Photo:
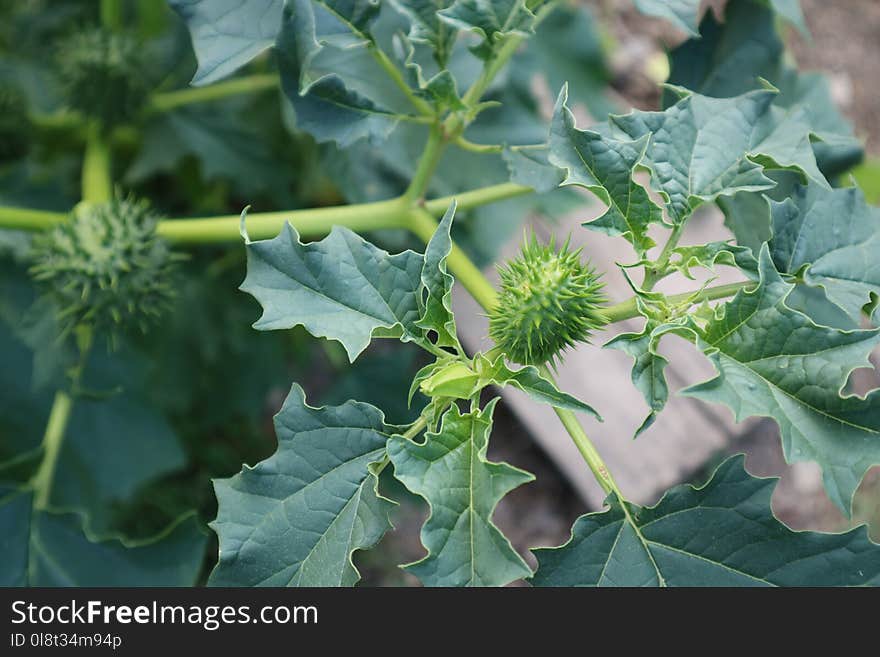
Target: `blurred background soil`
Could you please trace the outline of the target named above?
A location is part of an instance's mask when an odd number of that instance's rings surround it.
[[[856,134],[865,141],[869,158],[880,155],[880,0],[801,0],[812,40],[789,28],[785,38],[800,69],[824,71],[830,78],[832,92],[840,109],[854,123]],[[568,539],[571,523],[581,514],[590,510],[504,404],[498,406],[489,457],[493,460],[503,460],[536,474],[536,480],[514,491],[499,504],[494,520],[524,557],[535,565],[527,547],[559,545]],[[751,424],[727,450],[691,477],[691,483],[703,484],[717,464],[731,453],[747,452],[747,467],[755,476],[781,476],[773,500],[775,514],[794,529],[842,530],[850,526],[817,485],[816,468],[811,464],[785,465],[776,424],[766,419]],[[629,0],[588,0],[612,47],[610,58],[614,79],[611,86],[621,105],[656,110],[660,104],[655,69],[664,52],[686,37],[663,21],[640,15]],[[418,560],[423,554],[417,533],[427,513],[425,505],[388,479],[384,490],[402,502],[395,515],[396,532],[388,533],[379,549],[356,555],[364,585],[417,585],[415,578],[396,568],[396,564]],[[857,494],[854,522],[871,522],[873,539],[880,540],[880,467],[869,472]],[[854,387],[862,391],[879,384],[877,373],[867,370],[854,374]],[[706,2],[720,9],[724,1]]]

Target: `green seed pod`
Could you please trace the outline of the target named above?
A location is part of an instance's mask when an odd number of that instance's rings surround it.
[[[98,29],[73,34],[64,41],[58,51],[58,64],[70,107],[108,127],[130,120],[141,110],[145,103],[150,89],[144,77],[145,68],[137,42],[130,37]]]
[[[461,362],[452,362],[433,373],[420,384],[421,392],[430,397],[448,397],[466,399],[474,393],[474,387],[479,379],[479,375]]]
[[[129,200],[116,200],[108,203],[80,206],[67,221],[34,238],[31,254],[32,262],[31,273],[46,295],[53,299],[59,308],[62,327],[66,332],[78,326],[91,326],[98,330],[108,330],[112,342],[118,332],[134,328],[144,331],[171,305],[175,290],[173,275],[181,256],[172,253],[168,245],[154,234],[158,220],[146,203]]]
[[[606,323],[600,307],[607,302],[595,270],[580,261],[581,249],[570,251],[568,240],[558,252],[553,242],[549,246],[539,245],[533,233],[531,239],[526,239],[519,257],[499,268],[501,283],[498,302],[491,311],[489,332],[496,345],[510,360],[522,364],[540,365],[549,362],[554,363],[561,352],[579,342],[588,342],[592,330]]]
[[[16,87],[5,85],[0,85],[0,163],[10,162],[21,158],[27,153],[31,131],[31,127],[27,112],[27,102],[25,96]]]

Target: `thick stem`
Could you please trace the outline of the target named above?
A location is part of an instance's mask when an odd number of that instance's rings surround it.
[[[151,99],[151,110],[155,112],[165,112],[189,104],[213,101],[236,95],[256,93],[278,88],[278,76],[274,74],[255,74],[225,81],[202,87],[193,87],[167,92],[154,94]]]
[[[554,408],[555,412],[581,454],[599,484],[606,493],[615,493],[619,498],[624,499],[611,474],[592,442],[591,442],[572,411]],[[544,365],[541,369],[545,377],[552,379],[552,375]]]
[[[249,214],[246,221],[248,234],[253,240],[275,237],[286,223],[290,222],[304,238],[324,237],[333,225],[344,226],[358,232],[403,226],[409,207],[400,199],[393,200],[362,204],[287,211]],[[160,221],[156,233],[171,241],[181,243],[207,243],[241,241],[239,214],[199,219],[171,219]]]
[[[72,393],[66,390],[57,390],[47,424],[42,445],[43,449],[43,458],[37,471],[30,482],[34,493],[34,509],[41,510],[47,509],[50,502],[57,464],[63,444],[73,405]],[[92,344],[93,334],[91,328],[81,328],[76,336],[80,353],[79,360],[70,377],[72,392],[78,388]]]
[[[67,214],[54,212],[12,207],[0,207],[0,227],[7,229],[12,229],[32,231],[41,231],[51,228],[66,219]]]
[[[83,162],[81,183],[83,200],[90,203],[99,203],[111,200],[113,195],[113,187],[111,175],[111,157],[109,148],[100,125],[93,122],[89,127],[88,135]]]
[[[426,201],[424,207],[432,216],[440,216],[444,213],[452,201],[456,201],[459,211],[467,210],[500,201],[533,193],[533,188],[515,183],[503,183]]]
[[[380,202],[264,213],[253,213],[248,216],[248,227],[252,236],[262,238],[275,236],[288,219],[306,237],[320,237],[328,233],[331,226],[335,224],[346,226],[355,230],[371,230],[379,228],[398,227],[403,213],[410,211],[405,200],[400,198]],[[158,232],[168,239],[185,243],[207,242],[211,243],[240,241],[240,215],[224,215],[215,217],[184,219],[171,218],[160,222]],[[432,216],[441,216],[453,200],[457,202],[459,210],[466,210],[534,192],[530,187],[509,183],[500,184],[426,201],[423,206]],[[33,231],[44,230],[65,219],[67,213],[61,213],[0,206],[0,227]]]
[[[102,25],[106,28],[113,31],[120,31],[123,27],[123,9],[121,0],[101,0],[100,5],[100,17]]]
[[[439,162],[446,144],[442,130],[436,126],[432,126],[425,146],[412,179],[402,198],[409,202],[417,201],[423,198],[431,178]]]
[[[689,292],[666,296],[667,302],[673,305],[681,304],[691,299],[694,305],[707,301],[720,299],[732,296],[742,289],[755,284],[755,281],[744,281],[705,288],[698,292]],[[625,301],[605,308],[603,312],[609,324],[633,318],[638,317],[637,296],[633,296]]]

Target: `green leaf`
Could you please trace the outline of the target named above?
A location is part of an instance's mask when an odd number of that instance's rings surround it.
[[[654,334],[654,326],[648,324],[641,333],[623,333],[616,336],[603,346],[622,351],[634,359],[631,375],[632,382],[643,396],[650,409],[649,413],[636,431],[634,437],[637,437],[651,426],[668,401],[668,387],[665,376],[665,369],[669,361],[656,351],[660,336]]]
[[[780,427],[784,455],[788,462],[812,460],[822,468],[824,484],[830,498],[844,513],[848,515],[853,494],[867,469],[880,461],[880,390],[875,390],[865,398],[839,396],[853,369],[869,365],[868,356],[880,339],[878,330],[845,331],[817,325],[806,316],[788,307],[784,301],[794,286],[783,281],[775,269],[766,246],[759,257],[761,284],[752,290],[739,292],[733,300],[720,307],[717,315],[700,334],[697,344],[709,357],[719,374],[713,379],[687,388],[682,394],[728,405],[738,421],[750,416],[772,417]]]
[[[536,402],[549,404],[553,407],[586,413],[601,421],[601,417],[596,410],[587,404],[567,393],[560,391],[553,382],[542,376],[539,370],[533,366],[526,366],[512,371],[506,364],[503,357],[497,357],[494,362],[482,355],[478,355],[476,359],[476,367],[480,377],[478,389],[494,384],[499,386],[510,385],[522,391]]]
[[[873,310],[880,293],[880,210],[867,205],[859,188],[827,189],[813,184],[796,188],[791,197],[782,202],[771,203],[773,237],[770,243],[770,251],[778,271],[793,274],[800,273],[806,284],[813,286],[821,286],[828,298],[858,323],[866,304]]]
[[[116,508],[134,497],[140,487],[159,476],[181,469],[186,465],[186,457],[180,445],[178,436],[165,417],[135,394],[125,393],[100,401],[81,399],[75,401],[55,475],[50,503],[52,508],[81,510],[85,515],[88,532],[105,533],[111,529]]]
[[[538,146],[540,147],[510,148],[505,148],[502,154],[510,173],[510,181],[530,187],[540,194],[552,191],[561,185],[565,178],[563,170],[550,163],[550,151],[548,147]]]
[[[778,15],[798,29],[803,35],[809,37],[809,31],[806,24],[802,9],[800,5],[800,0],[762,0],[763,3],[768,4]]]
[[[700,204],[741,191],[760,191],[772,188],[775,182],[764,175],[762,165],[786,168],[798,168],[808,175],[818,175],[806,124],[781,120],[772,106],[777,91],[768,89],[754,91],[732,98],[712,98],[678,89],[683,98],[663,112],[635,112],[611,118],[614,124],[633,139],[651,134],[651,141],[646,153],[646,161],[652,172],[652,186],[665,197],[672,221],[681,224]]]
[[[515,488],[533,479],[532,475],[503,463],[493,463],[485,460],[496,398],[483,409],[464,414],[453,404],[445,414],[438,433],[427,433],[425,444],[417,444],[401,436],[393,436],[388,443],[388,454],[395,468],[395,475],[408,489],[424,498],[431,507],[431,514],[422,528],[421,539],[429,554],[421,560],[405,567],[427,586],[502,586],[529,575],[531,571],[491,520],[495,507],[502,497]]]
[[[314,408],[306,405],[304,391],[295,383],[275,421],[278,449],[271,457],[228,479],[214,480],[219,512],[212,526],[220,540],[220,557],[208,583],[215,586],[352,586],[360,577],[351,560],[354,551],[373,546],[390,526],[387,515],[393,503],[378,494],[378,480],[370,466],[383,458],[387,436],[382,412],[370,405],[352,401],[333,407]]]
[[[101,540],[87,535],[84,531],[79,517],[73,514],[55,514],[33,510],[33,493],[23,490],[0,489],[0,545],[4,558],[0,564],[0,586],[86,587],[149,586],[194,586],[203,561],[207,540],[194,515],[185,516],[159,536],[144,542],[124,543],[114,538]]]
[[[662,211],[649,197],[647,191],[632,179],[633,171],[642,159],[648,144],[648,136],[642,136],[634,141],[619,141],[588,130],[578,130],[572,113],[567,106],[567,87],[563,87],[557,100],[551,125],[549,144],[550,149],[549,162],[567,171],[562,185],[577,185],[587,188],[609,206],[605,213],[584,226],[613,235],[623,235],[641,256],[655,244],[647,234],[648,225],[662,220]]]
[[[289,329],[302,324],[312,335],[340,341],[352,362],[365,349],[377,329],[401,328],[403,341],[422,338],[422,331],[416,324],[420,316],[421,277],[423,270],[423,256],[410,251],[391,256],[346,228],[335,226],[324,240],[307,244],[301,243],[296,230],[288,223],[276,238],[247,243],[247,275],[240,288],[255,297],[263,309],[263,314],[253,326],[259,330]]]
[[[322,7],[327,13],[320,18],[324,23],[341,22],[358,37],[363,38],[379,10],[379,0],[292,0],[288,3],[283,0],[168,0],[171,5],[188,26],[199,66],[192,83],[198,85],[205,85],[228,76],[274,45],[282,26],[282,14],[294,4],[297,12],[307,12],[314,19],[314,6]]]
[[[635,0],[636,7],[644,14],[666,19],[671,23],[694,37],[700,37],[697,27],[701,0]],[[809,35],[801,8],[798,0],[757,0],[793,25],[805,35]],[[744,2],[736,3],[731,1],[730,5],[741,4],[747,4]],[[712,11],[707,11],[707,17]]]
[[[839,534],[791,531],[773,516],[769,503],[776,480],[751,477],[744,468],[742,455],[726,460],[702,489],[686,485],[672,488],[655,507],[638,507],[610,495],[608,510],[579,517],[573,528],[571,539],[562,547],[534,550],[540,564],[531,582],[538,586],[880,586],[880,547],[869,540],[864,526]]]
[[[814,73],[801,73],[789,67],[784,58],[784,45],[777,32],[775,14],[764,4],[743,1],[730,3],[725,7],[725,23],[719,23],[709,11],[700,25],[700,39],[691,39],[672,51],[670,82],[707,96],[728,98],[742,94],[759,86],[761,78],[767,80],[781,91],[774,104],[802,122],[806,122],[814,139],[813,148],[819,167],[826,176],[833,177],[857,162],[861,156],[861,145],[853,136],[849,123],[834,106],[825,76]],[[668,105],[676,101],[675,94],[668,92],[664,99]],[[777,10],[783,13],[780,1]]]
[[[385,138],[394,127],[396,119],[392,111],[362,92],[348,86],[342,76],[344,68],[340,59],[353,54],[360,60],[366,59],[362,44],[339,48],[327,48],[319,42],[315,14],[310,0],[291,0],[286,6],[277,42],[278,60],[283,89],[295,112],[297,126],[311,134],[318,142],[335,141],[341,148],[366,137]],[[333,58],[316,69],[316,61],[325,49]]]
[[[698,36],[697,26],[698,22],[698,14],[700,6],[700,0],[635,0],[635,4],[638,10],[647,15],[665,19],[680,29],[693,36]]]
[[[750,248],[734,244],[730,242],[712,242],[702,245],[676,246],[671,253],[670,264],[685,276],[693,280],[690,269],[696,266],[712,270],[719,264],[738,268],[750,278],[757,279],[758,271],[758,264]]]
[[[198,69],[193,79],[193,84],[202,85],[211,83],[229,75],[249,62],[272,45],[280,28],[284,0],[169,0],[169,4],[183,19],[190,31],[194,48],[198,61]]]
[[[457,33],[457,29],[451,29],[450,25],[441,19],[437,11],[447,8],[451,4],[451,0],[391,0],[391,4],[410,21],[409,39],[416,43],[428,43],[433,50],[435,59],[440,66],[444,67],[450,55]]]
[[[498,40],[509,35],[517,35],[526,36],[533,32],[535,19],[534,14],[527,8],[525,0],[456,0],[450,7],[437,13],[441,20],[458,29],[474,31],[480,35],[489,47]]]
[[[453,201],[444,215],[437,229],[428,244],[424,256],[424,264],[421,275],[421,281],[427,293],[424,314],[416,323],[422,329],[435,331],[437,338],[435,344],[442,347],[452,347],[463,353],[458,340],[455,322],[452,309],[451,295],[454,278],[447,272],[447,259],[452,249],[451,227],[457,204]]]
[[[202,176],[208,180],[223,179],[231,182],[242,195],[250,197],[274,188],[284,188],[290,180],[279,167],[257,125],[252,124],[252,112],[245,120],[239,103],[212,102],[183,108],[154,116],[144,129],[143,143],[125,174],[125,181],[129,184],[141,183],[158,174],[173,174],[185,157],[192,156],[198,160]]]

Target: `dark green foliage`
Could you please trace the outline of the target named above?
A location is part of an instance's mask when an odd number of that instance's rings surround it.
[[[27,113],[27,102],[23,93],[15,87],[0,83],[0,164],[18,159],[24,156],[28,150],[31,128]]]
[[[145,67],[140,55],[141,49],[137,41],[127,35],[111,33],[101,29],[77,32],[68,37],[60,46],[57,54],[59,70],[69,106],[106,126],[113,126],[130,120],[143,108],[151,87],[144,75]]]

